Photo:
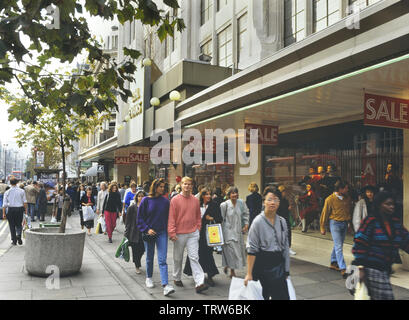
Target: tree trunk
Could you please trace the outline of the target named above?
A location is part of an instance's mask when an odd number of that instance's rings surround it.
[[[59,233],[65,233],[66,222],[67,218],[67,214],[65,209],[65,205],[66,189],[65,190],[66,182],[66,172],[65,153],[65,149],[62,131],[60,135],[61,143],[62,160],[63,166],[63,180],[62,178],[63,186],[63,198],[62,215],[61,222],[59,230]]]

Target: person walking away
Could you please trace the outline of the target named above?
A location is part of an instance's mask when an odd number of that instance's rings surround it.
[[[237,187],[232,186],[227,189],[226,197],[229,199],[222,203],[220,207],[223,221],[222,226],[224,241],[222,256],[222,264],[224,268],[224,272],[226,275],[230,267],[230,278],[235,277],[235,269],[242,269],[246,264],[246,257],[243,233],[247,232],[248,228],[249,215],[249,211],[245,203],[237,197],[239,196]]]
[[[44,185],[41,181],[39,184],[40,190],[39,188],[38,201],[38,213],[37,211],[39,221],[45,221],[45,216],[47,209],[47,197]]]
[[[167,296],[175,292],[174,288],[168,283],[168,267],[167,263],[168,235],[169,200],[163,197],[165,185],[164,179],[155,179],[150,187],[149,196],[143,198],[138,208],[138,229],[147,237],[151,237],[144,242],[146,254],[146,286],[153,289],[154,285],[153,281],[152,281],[155,245],[157,249],[157,257],[159,266],[161,282],[163,289],[163,294]]]
[[[289,250],[289,254],[292,255],[296,255],[296,252],[291,249],[291,239],[292,235],[291,231],[290,214],[291,207],[289,202],[287,198],[287,190],[285,186],[281,185],[277,188],[281,193],[281,198],[280,205],[277,211],[277,214],[282,217],[286,220],[287,230]]]
[[[39,192],[36,186],[37,186],[37,182],[35,181],[25,187],[24,189],[26,193],[26,197],[28,206],[28,216],[30,217],[31,221],[35,221],[35,208],[37,197]]]
[[[23,244],[21,237],[22,231],[22,224],[24,211],[27,216],[28,208],[25,190],[21,189],[17,185],[18,180],[14,178],[10,180],[11,188],[5,192],[3,202],[3,219],[7,219],[9,224],[10,231],[12,243],[14,245],[18,244],[21,245]],[[7,214],[5,213],[7,208]]]
[[[95,198],[92,194],[92,187],[87,187],[86,192],[86,193],[81,199],[81,205],[84,207],[91,207],[94,211],[95,203]],[[88,230],[88,235],[91,236],[91,230],[94,226],[94,219],[91,220],[85,221],[84,220],[84,225]]]
[[[368,185],[363,188],[363,192],[362,199],[361,199],[355,204],[355,208],[354,208],[352,221],[355,234],[357,232],[360,226],[361,222],[364,218],[372,213],[373,207],[373,202],[374,196],[376,193],[376,188],[373,186]]]
[[[96,206],[96,214],[99,215],[103,214],[103,206],[105,198],[108,193],[107,186],[106,182],[101,182],[100,187],[101,188],[99,192],[98,191]]]
[[[79,206],[79,210],[80,222],[81,228],[83,231],[84,227],[83,213],[81,201],[84,196],[86,195],[85,186],[86,185],[81,184],[78,191],[79,195],[79,200],[78,202]]]
[[[135,197],[135,202],[128,209],[127,214],[127,218],[125,224],[125,231],[124,236],[128,239],[130,247],[132,248],[132,252],[133,260],[135,266],[135,270],[137,274],[141,273],[140,269],[141,265],[141,259],[145,251],[145,248],[141,233],[137,226],[138,222],[137,220],[138,214],[138,209],[143,198],[144,198],[145,194],[143,190],[138,191]]]
[[[399,254],[399,248],[409,254],[409,232],[402,224],[401,220],[393,213],[396,209],[395,204],[396,202],[394,193],[382,191],[375,195],[373,203],[373,212],[363,220],[358,231],[355,235],[352,251],[354,258],[352,265],[358,266],[360,270],[360,281],[366,284],[371,300],[393,300],[394,297],[390,280],[390,276],[392,269],[392,265]]]
[[[112,233],[116,226],[116,221],[118,212],[121,212],[122,207],[121,196],[118,191],[118,187],[116,183],[111,183],[108,188],[108,191],[103,201],[102,209],[101,213],[105,220],[106,226],[106,230],[108,237],[109,243],[112,243]]]
[[[204,187],[200,192],[199,200],[200,202],[200,208],[202,220],[200,233],[199,244],[199,262],[204,272],[207,273],[207,277],[205,281],[208,285],[213,287],[215,284],[212,278],[219,273],[213,257],[213,248],[208,246],[207,241],[206,232],[208,224],[217,224],[222,222],[222,219],[220,210],[220,206],[212,201],[212,195],[210,189]],[[185,267],[183,272],[191,277],[192,271],[190,263],[190,260],[187,256]]]
[[[122,216],[123,214],[123,221],[125,224],[126,218],[126,214],[127,210],[130,205],[131,202],[135,197],[137,189],[137,184],[134,182],[132,182],[130,186],[130,190],[126,192],[125,197],[123,201]]]
[[[254,182],[253,182],[248,186],[248,190],[251,194],[246,197],[246,204],[249,210],[250,216],[249,222],[249,226],[251,226],[251,224],[255,217],[261,212],[262,208],[262,198],[260,194],[259,193],[259,189],[258,185]]]
[[[55,203],[56,211],[54,215],[55,218],[56,216],[56,221],[59,222],[61,221],[61,218],[64,202],[63,187],[61,187],[60,186],[59,191],[55,198]],[[67,196],[69,197],[68,194]]]
[[[182,192],[171,200],[170,204],[168,226],[169,239],[174,242],[173,261],[174,259],[174,269],[173,274],[175,286],[184,287],[181,280],[182,272],[183,255],[186,247],[187,249],[187,254],[189,258],[195,284],[196,293],[201,293],[208,289],[208,285],[204,282],[205,278],[203,270],[199,262],[199,243],[201,224],[201,217],[200,202],[192,193],[192,179],[189,177],[184,177],[181,182]]]
[[[348,228],[348,224],[351,220],[352,205],[353,204],[348,194],[348,184],[342,181],[338,181],[335,185],[335,192],[326,198],[320,220],[320,227],[322,236],[326,234],[326,226],[329,220],[330,231],[333,239],[334,245],[331,255],[331,261],[330,268],[341,272],[342,277],[346,278],[346,266],[343,254],[343,245]]]
[[[124,187],[126,186],[123,184],[119,184],[119,192],[121,196],[121,202],[123,202],[126,190]]]
[[[288,288],[286,279],[289,275],[290,266],[289,249],[286,220],[277,214],[282,198],[280,191],[272,187],[268,187],[263,191],[264,203],[264,211],[255,218],[250,228],[248,236],[247,254],[247,273],[244,280],[246,287],[249,280],[260,280],[262,288],[262,294],[265,300],[289,300]]]
[[[75,195],[75,191],[74,187],[72,183],[69,183],[66,189],[66,193],[70,198],[70,205],[68,209],[67,207],[67,216],[71,216],[73,208],[74,208]]]

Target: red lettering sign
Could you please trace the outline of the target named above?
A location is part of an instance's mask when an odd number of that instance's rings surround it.
[[[389,97],[381,96],[370,94],[365,94],[364,117],[364,124],[368,125],[408,129],[409,127],[409,100],[406,100]]]
[[[250,144],[250,129],[258,129],[258,142],[259,144],[268,145],[278,145],[278,126],[272,126],[253,124],[246,123],[245,125],[246,135],[246,142]]]
[[[116,156],[114,162],[116,164],[129,164],[129,157],[125,156]]]
[[[130,153],[129,156],[129,162],[132,163],[144,163],[148,162],[149,158],[149,156],[150,155],[146,154]]]

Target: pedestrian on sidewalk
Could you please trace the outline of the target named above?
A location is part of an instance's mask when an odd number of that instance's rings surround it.
[[[3,219],[8,219],[12,243],[14,245],[18,244],[22,245],[23,243],[21,238],[23,217],[24,211],[27,216],[28,208],[25,191],[17,186],[18,179],[14,178],[10,180],[11,188],[5,192],[3,202]],[[7,214],[5,213],[7,208]]]
[[[209,188],[203,188],[200,192],[199,198],[200,204],[200,208],[202,220],[200,233],[199,246],[199,262],[204,272],[207,273],[207,277],[205,281],[208,285],[213,287],[215,284],[212,278],[219,273],[213,257],[213,247],[209,247],[207,243],[206,231],[208,224],[218,224],[222,222],[221,212],[220,211],[220,206],[212,201],[212,196],[211,192]],[[191,260],[187,257],[184,270],[184,273],[190,276],[192,275],[192,271],[190,261]]]
[[[361,266],[360,271],[360,281],[366,284],[371,300],[393,300],[394,297],[390,280],[390,275],[392,270],[391,266],[399,255],[399,248],[409,254],[409,232],[402,224],[401,220],[395,216],[396,200],[393,193],[383,191],[374,196],[373,209],[372,214],[367,216],[362,222],[358,231],[355,235],[352,251],[354,258],[352,265]]]
[[[103,206],[105,198],[108,193],[107,186],[107,184],[104,180],[102,183],[101,181],[100,188],[101,188],[99,192],[98,193],[96,201],[96,214],[99,215],[103,214]]]
[[[8,186],[7,185],[6,183],[5,185],[5,181],[6,180],[2,179],[0,181],[0,210],[3,211],[3,204],[4,194],[6,191]]]
[[[291,230],[290,216],[291,212],[290,213],[291,208],[290,204],[287,198],[287,190],[285,186],[281,184],[278,188],[278,189],[281,193],[281,198],[280,205],[277,211],[277,214],[282,217],[286,220],[287,228],[288,240],[289,248],[289,253],[292,255],[296,255],[296,252],[291,249],[291,239],[292,235]]]
[[[67,193],[64,198],[63,190],[63,187],[61,187],[59,188],[59,192],[56,196],[55,199],[55,205],[56,211],[54,216],[56,217],[56,221],[60,223],[61,219],[63,207],[64,206],[66,211],[70,210],[69,209],[71,205],[71,199],[69,195]],[[68,212],[67,211],[67,216],[68,214]]]
[[[39,221],[43,221],[45,220],[45,216],[47,209],[47,197],[44,185],[41,181],[39,184],[40,190],[39,188],[38,201],[38,213],[37,211],[38,219]]]
[[[30,217],[31,221],[35,221],[35,207],[37,198],[39,191],[37,188],[37,182],[35,181],[25,187],[24,189],[26,193],[26,197],[28,206],[28,216]]]
[[[376,193],[376,187],[370,185],[363,187],[363,192],[362,199],[361,199],[355,204],[355,208],[354,208],[352,221],[353,225],[354,231],[357,232],[360,226],[362,220],[372,213],[374,196]]]
[[[183,177],[181,183],[182,189],[181,193],[173,198],[170,203],[168,229],[169,236],[170,240],[174,242],[173,258],[174,262],[174,269],[173,274],[175,286],[184,287],[181,280],[182,272],[182,267],[184,250],[187,248],[187,254],[189,258],[195,284],[195,289],[198,294],[208,289],[208,285],[204,283],[205,277],[202,267],[199,262],[199,240],[202,220],[199,199],[192,195],[192,179],[189,177]]]
[[[224,268],[224,273],[227,274],[230,267],[230,278],[236,277],[235,270],[243,268],[246,264],[246,257],[244,239],[243,234],[248,231],[249,211],[243,200],[237,198],[239,195],[237,187],[233,186],[227,190],[226,196],[229,199],[222,203],[220,207],[223,221],[222,226],[224,242],[222,256],[222,264]]]
[[[248,191],[252,193],[246,197],[246,204],[249,209],[249,226],[251,226],[251,224],[254,219],[262,210],[262,198],[260,194],[259,193],[259,189],[258,185],[254,182],[252,182],[248,187]]]
[[[142,234],[137,226],[138,224],[137,218],[138,216],[138,209],[145,195],[144,191],[140,189],[135,196],[134,202],[128,209],[126,217],[125,226],[125,231],[124,236],[128,239],[129,245],[132,249],[133,262],[134,262],[137,274],[141,273],[140,269],[141,265],[141,259],[145,251],[145,247],[142,238]]]
[[[149,289],[154,287],[152,279],[155,248],[157,248],[157,257],[159,266],[161,282],[163,289],[163,294],[167,296],[175,292],[174,288],[168,284],[168,267],[167,263],[168,235],[169,200],[163,197],[165,185],[164,179],[155,179],[150,188],[149,196],[143,198],[138,209],[138,227],[143,235],[146,254],[146,285]]]
[[[289,275],[290,266],[289,249],[286,220],[277,214],[282,198],[280,191],[272,187],[268,187],[263,191],[264,203],[264,211],[255,218],[250,228],[248,236],[247,254],[247,272],[244,283],[247,286],[249,280],[260,280],[262,288],[262,294],[265,300],[289,300],[288,288],[286,279]]]
[[[123,202],[122,214],[123,218],[123,222],[125,223],[126,218],[126,214],[127,210],[130,205],[132,200],[135,198],[137,190],[137,184],[134,182],[132,182],[130,186],[130,188],[125,194],[125,196]]]
[[[341,272],[342,277],[346,279],[346,266],[343,254],[343,245],[348,228],[348,224],[350,223],[352,215],[352,209],[353,203],[348,193],[348,184],[342,181],[338,181],[335,185],[335,192],[326,198],[321,216],[320,223],[321,234],[326,235],[326,226],[329,219],[330,232],[333,239],[334,245],[331,255],[331,259],[330,268]]]
[[[122,205],[120,193],[118,191],[118,187],[116,183],[111,183],[108,188],[108,191],[103,201],[102,209],[101,214],[104,217],[106,225],[106,230],[108,237],[109,243],[112,243],[112,233],[116,226],[116,221],[118,212],[121,212]]]
[[[87,187],[86,192],[86,193],[81,199],[81,203],[82,207],[91,207],[94,211],[95,203],[95,198],[92,194],[92,187]],[[91,236],[91,230],[94,226],[94,219],[89,220],[83,221],[84,225],[88,230],[88,235]]]

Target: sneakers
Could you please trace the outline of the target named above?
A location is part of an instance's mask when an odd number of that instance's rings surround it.
[[[330,266],[329,268],[336,271],[340,271],[339,267],[337,263],[338,262],[331,262]]]
[[[175,292],[174,288],[170,285],[166,285],[164,288],[163,292],[164,296],[167,296]]]
[[[195,289],[198,294],[208,289],[210,287],[206,284],[204,283],[201,285],[196,287]]]
[[[146,278],[146,287],[149,288],[154,288],[154,286],[153,282],[151,278]]]
[[[174,284],[179,287],[183,287],[184,286],[182,281],[180,280],[174,280]]]
[[[289,254],[292,255],[296,255],[296,252],[294,251],[290,248],[289,250]]]

